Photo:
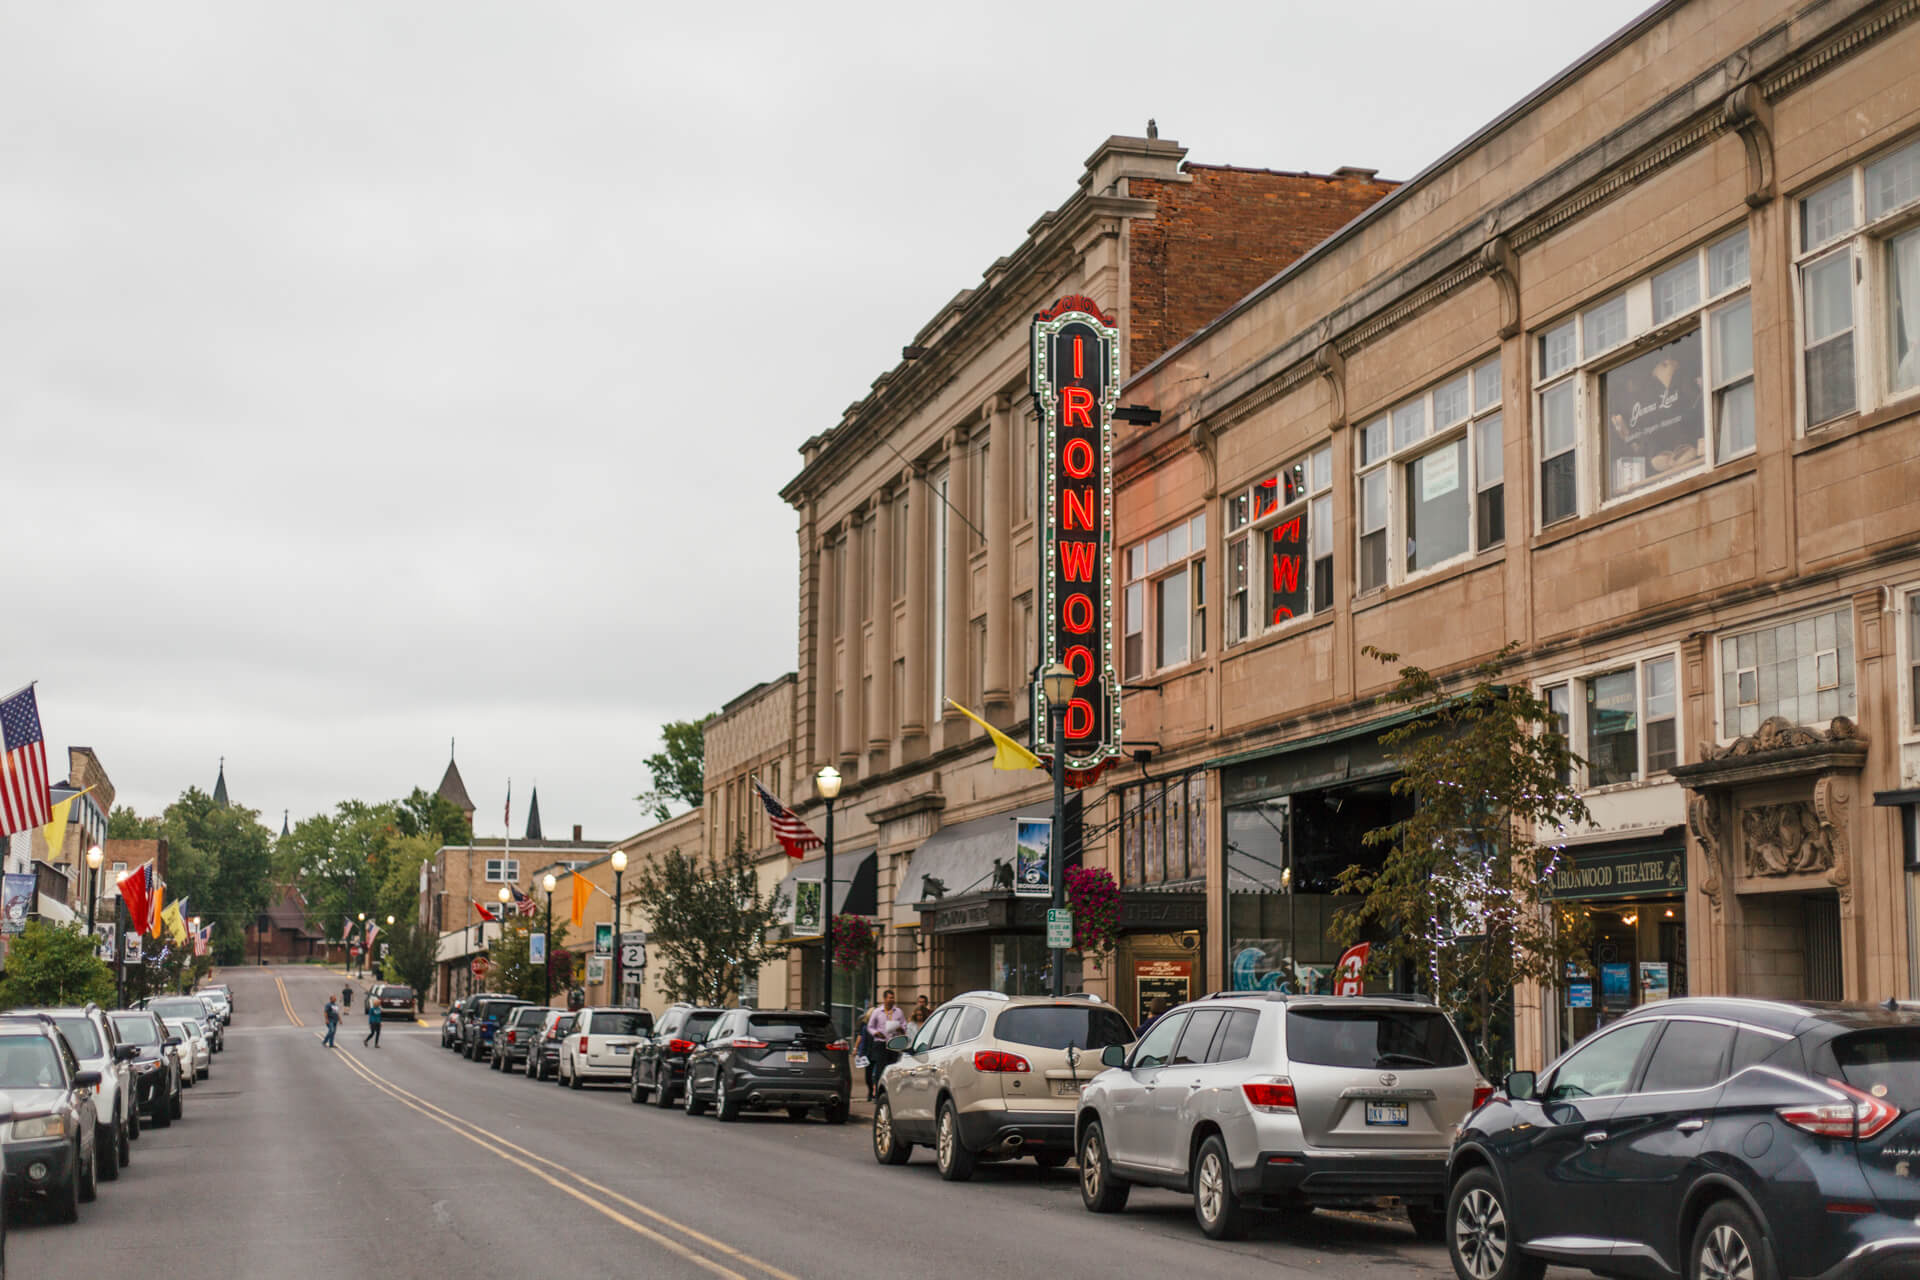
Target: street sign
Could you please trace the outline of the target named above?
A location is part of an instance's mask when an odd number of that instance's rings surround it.
[[[635,971],[645,968],[647,961],[647,955],[645,943],[628,943],[621,948],[621,963],[624,971]]]
[[[604,957],[597,955],[589,957],[587,964],[586,979],[589,984],[596,984],[605,980],[606,961]]]
[[[1070,908],[1049,908],[1047,912],[1047,948],[1052,949],[1070,949],[1073,945],[1073,915]]]
[[[528,939],[529,963],[537,965],[544,964],[547,958],[546,935],[542,933],[531,933]]]
[[[484,978],[489,970],[489,962],[486,956],[475,956],[470,965],[470,973],[477,978]]]

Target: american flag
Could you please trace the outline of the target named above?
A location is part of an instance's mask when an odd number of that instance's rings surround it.
[[[4,755],[0,755],[0,836],[46,825],[52,818],[44,739],[33,686],[29,685],[0,703],[0,741],[4,747]]]
[[[536,902],[532,895],[521,892],[517,887],[509,886],[513,897],[513,904],[518,914],[523,917],[533,917],[537,912]]]
[[[772,831],[791,858],[802,858],[806,850],[822,848],[822,840],[792,811],[778,802],[757,779],[752,778],[752,786],[765,807],[770,819]]]

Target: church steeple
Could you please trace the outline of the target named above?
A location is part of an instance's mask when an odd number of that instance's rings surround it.
[[[533,789],[529,807],[526,832],[525,838],[529,841],[539,841],[543,839],[539,812],[537,783]]]
[[[438,795],[445,799],[462,812],[471,826],[475,810],[475,806],[468,793],[453,757],[454,742],[450,738],[450,756],[449,763],[437,790]]]
[[[220,763],[219,772],[212,796],[213,803],[216,808],[224,808],[229,806],[229,800],[227,786],[224,776],[224,757],[220,757]]]
[[[289,820],[290,810],[283,810],[283,826],[281,834],[282,838],[287,838],[290,834]]]

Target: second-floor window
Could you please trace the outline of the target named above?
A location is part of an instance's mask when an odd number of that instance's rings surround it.
[[[1226,498],[1226,644],[1233,644],[1333,606],[1331,448],[1322,447]]]
[[[1768,719],[1778,715],[1795,724],[1822,724],[1838,716],[1857,716],[1851,606],[1842,607],[1722,637],[1719,646],[1723,738],[1752,735]]]
[[[486,859],[485,876],[487,882],[508,883],[518,882],[519,876],[519,860],[510,858],[506,859]]]
[[[1587,761],[1579,778],[1571,780],[1584,790],[1638,781],[1669,771],[1678,761],[1678,705],[1675,656],[1665,653],[1543,685],[1542,693],[1572,751]]]
[[[1546,526],[1752,451],[1754,444],[1753,362],[1748,237],[1744,228],[1632,283],[1539,334],[1536,349],[1536,417],[1540,474],[1539,521]]]
[[[1359,591],[1374,591],[1495,545],[1504,540],[1503,430],[1500,362],[1497,356],[1391,409],[1360,430],[1358,438]]]
[[[1207,520],[1202,512],[1129,547],[1125,557],[1126,584],[1123,596],[1123,680],[1188,663],[1202,656],[1206,649],[1206,607],[1204,561]]]

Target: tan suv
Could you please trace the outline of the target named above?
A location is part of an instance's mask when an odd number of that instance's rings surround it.
[[[1101,1070],[1100,1057],[1106,1046],[1131,1044],[1135,1033],[1120,1012],[1094,996],[1012,997],[993,991],[970,991],[936,1009],[911,1042],[898,1036],[887,1047],[900,1055],[882,1074],[872,1133],[874,1156],[881,1164],[905,1165],[915,1143],[932,1145],[941,1177],[953,1181],[969,1179],[979,1161],[1033,1156],[1044,1170],[1062,1165],[1073,1153],[1074,1119],[1081,1088]]]

